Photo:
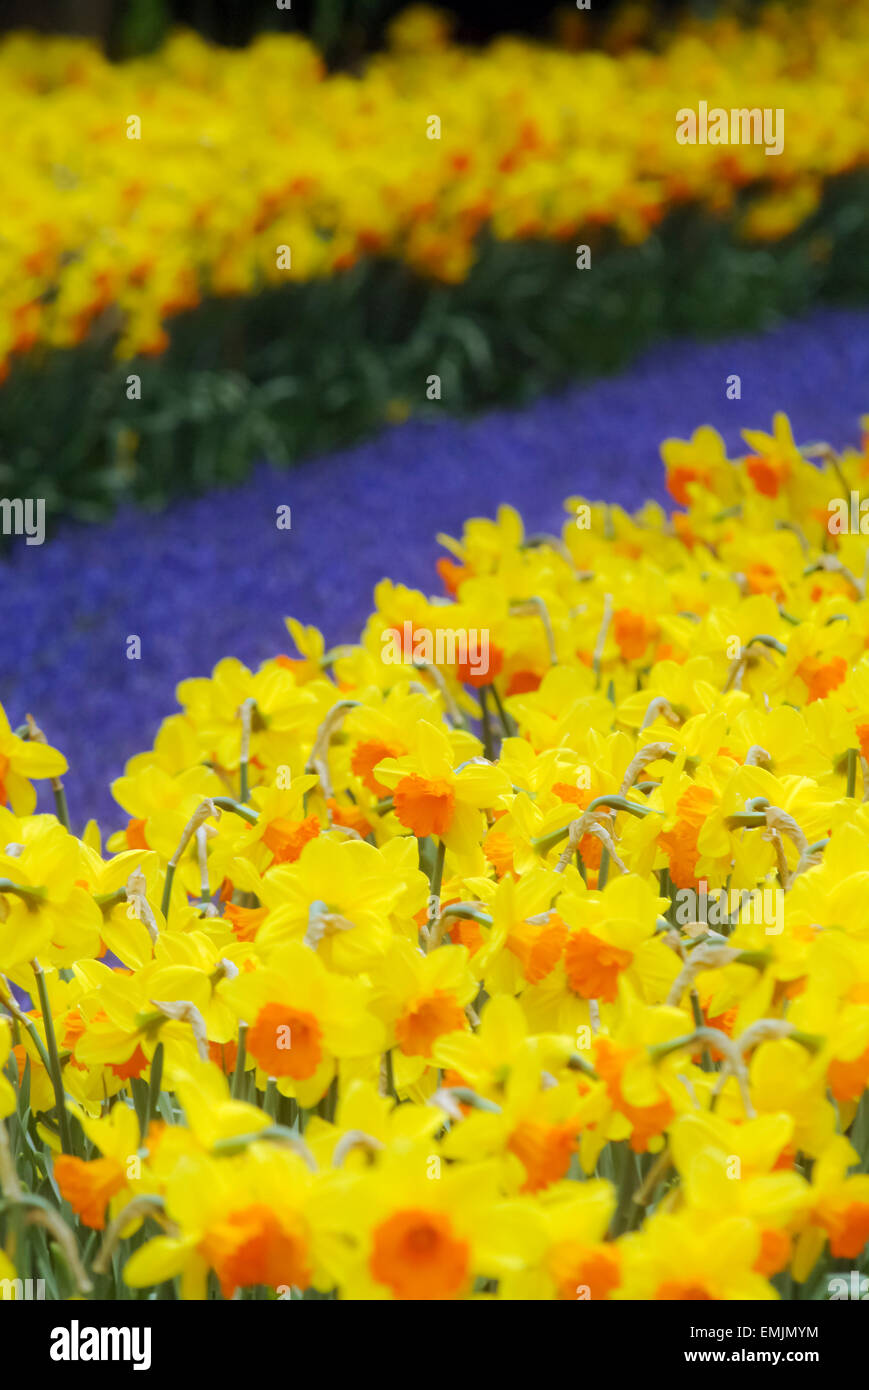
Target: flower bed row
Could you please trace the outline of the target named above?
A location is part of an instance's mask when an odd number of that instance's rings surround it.
[[[371,60],[361,75],[325,74],[314,48],[295,36],[269,35],[242,52],[222,51],[184,33],[152,57],[113,67],[87,42],[14,37],[0,46],[8,188],[0,250],[1,476],[38,487],[81,516],[105,510],[120,492],[160,501],[174,487],[238,478],[258,453],[281,459],[332,447],[406,413],[525,398],[574,374],[617,366],[655,335],[753,327],[818,297],[866,296],[867,245],[865,56],[869,8],[862,4],[762,12],[755,26],[687,21],[660,40],[660,50],[572,51],[506,38],[478,52],[451,45],[437,16],[404,19],[393,50]],[[727,110],[748,106],[784,111],[784,147],[772,158],[761,144],[679,144],[676,112],[700,102]],[[577,269],[579,244],[591,247],[591,267]]]
[[[88,41],[11,38],[0,46],[8,196],[1,249],[3,358],[38,344],[64,348],[82,342],[102,314],[116,308],[119,356],[157,355],[167,347],[166,320],[209,295],[250,295],[269,285],[331,277],[371,255],[385,255],[448,284],[465,279],[474,260],[476,233],[486,224],[497,240],[572,240],[584,229],[611,225],[627,243],[641,242],[674,204],[701,203],[723,216],[748,184],[758,192],[741,221],[747,237],[775,241],[797,227],[818,205],[823,181],[867,164],[869,116],[863,72],[869,33],[869,7],[858,5],[762,15],[757,26],[743,30],[728,19],[677,29],[659,53],[636,49],[616,58],[599,52],[574,53],[505,38],[476,53],[448,45],[433,16],[428,41],[372,59],[361,76],[325,75],[314,47],[293,35],[262,37],[242,52],[220,50],[189,34],[176,36],[154,57],[112,67]],[[683,145],[676,140],[676,111],[701,100],[711,108],[758,107],[784,111],[783,147],[773,158],[763,143]]]

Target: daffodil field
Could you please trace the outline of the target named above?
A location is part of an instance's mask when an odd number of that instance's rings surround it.
[[[440,8],[385,0],[58,0],[11,0],[0,20],[0,660],[0,1319],[8,1303],[6,1375],[20,1358],[37,1375],[85,1362],[235,1381],[298,1375],[299,1316],[317,1369],[341,1376],[340,1344],[294,1304],[580,1304],[579,1374],[659,1373],[689,1362],[848,1363],[866,1363],[855,1313],[828,1305],[869,1301],[869,412],[869,0],[579,0]],[[354,1367],[380,1332],[366,1311],[362,1336],[341,1338]],[[537,1330],[510,1322],[500,1340],[510,1355]],[[474,1323],[490,1376],[495,1337]]]
[[[869,1269],[869,942],[865,909],[869,864],[869,544],[861,524],[869,448],[797,447],[785,415],[768,432],[745,430],[746,454],[733,460],[712,428],[661,446],[675,513],[650,503],[635,513],[572,496],[560,535],[526,535],[516,510],[469,520],[460,539],[442,536],[441,598],[383,580],[359,644],[328,649],[321,632],[287,618],[291,647],[252,672],[232,657],[178,687],[179,709],[113,785],[117,826],[70,832],[63,783],[76,775],[35,722],[0,729],[0,1061],[0,1274],[45,1282],[49,1298],[337,1300],[825,1300]],[[56,813],[37,813],[34,781],[48,781]],[[460,650],[459,633],[487,634],[485,643]]]

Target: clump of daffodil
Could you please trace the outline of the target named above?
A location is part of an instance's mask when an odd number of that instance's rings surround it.
[[[843,482],[869,478],[869,452],[803,448],[781,415],[768,431],[745,431],[747,454],[732,459],[713,430],[663,447],[676,513],[591,506],[580,528],[573,498],[562,536],[529,537],[513,508],[470,520],[440,569],[442,600],[384,580],[360,644],[328,650],[322,633],[287,620],[298,655],[275,654],[255,672],[230,659],[178,689],[182,706],[113,786],[122,813],[105,838],[93,822],[78,836],[29,795],[37,764],[53,780],[66,765],[36,740],[0,731],[8,805],[0,806],[0,1146],[14,1136],[40,1212],[59,1197],[95,1275],[117,1294],[283,1298],[608,1300],[769,1299],[819,1287],[836,1260],[860,1260],[869,1232],[869,932],[864,905],[869,874],[869,534],[831,527]],[[491,620],[493,661],[483,685],[456,661],[381,660],[381,645],[411,623],[441,631]],[[37,1228],[0,1263],[26,1279],[49,1257]],[[408,26],[401,48],[408,63],[435,62]],[[207,62],[194,41],[183,62]]]

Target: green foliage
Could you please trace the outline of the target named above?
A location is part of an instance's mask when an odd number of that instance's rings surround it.
[[[95,520],[125,497],[156,508],[172,496],[239,481],[260,457],[283,465],[349,444],[404,416],[463,415],[500,404],[519,405],[573,381],[618,370],[653,343],[672,336],[710,337],[754,331],[799,314],[821,300],[836,303],[869,301],[869,175],[860,172],[832,184],[818,213],[783,243],[761,247],[737,243],[731,227],[692,208],[677,211],[640,246],[626,247],[604,232],[592,244],[592,268],[578,271],[574,244],[481,240],[478,260],[466,282],[452,287],[424,282],[399,263],[368,261],[330,280],[274,288],[252,298],[214,299],[170,322],[171,346],[160,358],[118,363],[108,329],[72,351],[36,352],[16,363],[0,394],[0,492],[45,497],[48,512]],[[426,381],[433,373],[441,377],[441,401],[426,400]],[[126,399],[129,375],[141,376],[141,400]]]

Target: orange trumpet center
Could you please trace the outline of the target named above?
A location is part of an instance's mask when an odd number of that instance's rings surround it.
[[[523,1192],[535,1192],[564,1177],[569,1169],[570,1161],[577,1144],[577,1126],[569,1123],[550,1125],[536,1121],[526,1120],[521,1122],[512,1133],[507,1145],[508,1150],[518,1158],[525,1168],[527,1176],[522,1188]]]
[[[676,808],[678,819],[671,829],[658,836],[659,847],[668,855],[671,875],[676,888],[697,887],[695,873],[698,856],[698,836],[704,822],[713,809],[715,797],[711,789],[693,784],[677,801]]]
[[[604,941],[588,930],[580,930],[569,937],[565,950],[565,965],[568,981],[573,991],[585,999],[596,999],[611,1003],[616,999],[619,973],[632,963],[633,956],[631,952]]]
[[[261,1009],[253,1026],[248,1033],[247,1048],[258,1064],[268,1075],[277,1077],[288,1076],[298,1081],[312,1077],[323,1057],[321,1027],[313,1014],[276,1003],[268,1003]]]
[[[394,805],[399,821],[420,838],[432,835],[441,836],[447,832],[452,822],[455,802],[454,790],[446,781],[428,779],[413,773],[401,779],[394,791]]]
[[[603,1246],[593,1247],[583,1246],[580,1242],[568,1241],[553,1248],[548,1261],[551,1274],[557,1286],[557,1298],[561,1301],[574,1301],[585,1298],[595,1302],[605,1300],[620,1283],[620,1260],[618,1250]]]
[[[294,821],[279,817],[269,822],[262,835],[262,842],[273,854],[275,864],[291,863],[298,859],[305,845],[312,839],[319,835],[320,825],[317,815],[312,815],[300,821]]]
[[[239,1286],[263,1285],[275,1288],[282,1285],[304,1289],[311,1281],[307,1225],[298,1213],[282,1211],[279,1215],[263,1204],[253,1205],[231,1213],[226,1220],[211,1230],[200,1244],[201,1252],[213,1267],[220,1281],[224,1297],[229,1298]]]
[[[447,1215],[420,1209],[407,1209],[395,1213],[374,1230],[370,1269],[375,1279],[389,1287],[398,1300],[443,1300],[457,1297],[466,1285],[469,1269],[469,1247],[467,1242],[457,1238]]]
[[[360,742],[355,748],[351,758],[351,768],[355,776],[359,778],[370,792],[376,796],[383,797],[389,794],[389,788],[376,780],[376,765],[385,758],[396,758],[402,756],[407,750],[400,745],[377,739]]]
[[[115,1159],[106,1157],[86,1161],[73,1156],[60,1154],[54,1159],[54,1174],[59,1190],[85,1225],[96,1230],[102,1230],[105,1225],[105,1210],[111,1198],[126,1186],[125,1171]]]
[[[455,998],[444,991],[437,990],[431,995],[416,1002],[412,1009],[398,1019],[395,1026],[396,1038],[401,1049],[407,1055],[430,1056],[433,1043],[441,1035],[468,1027],[465,1012]]]

